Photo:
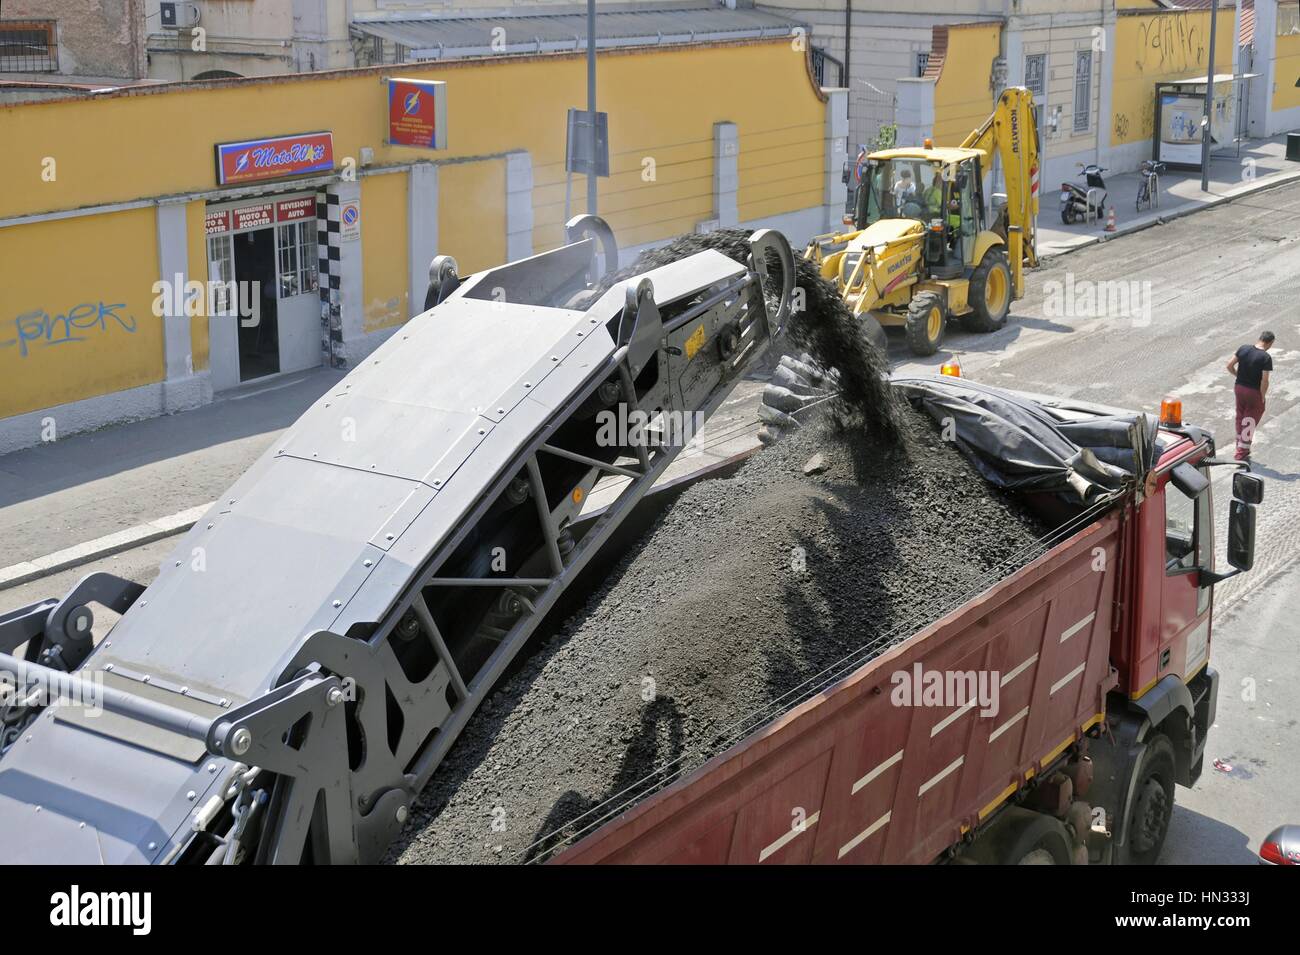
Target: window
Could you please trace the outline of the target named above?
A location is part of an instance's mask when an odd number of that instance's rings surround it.
[[[915,77],[923,77],[928,67],[930,54],[928,51],[916,52],[916,68]]]
[[[1076,133],[1088,132],[1090,125],[1092,50],[1076,51],[1076,61],[1074,95],[1074,117],[1073,128]]]
[[[233,314],[236,304],[234,278],[233,247],[231,235],[225,234],[208,237],[208,244],[210,299],[207,304],[212,315],[225,316]]]
[[[277,226],[277,238],[279,269],[279,298],[285,298],[304,293],[316,291],[318,286],[318,271],[316,229],[316,219],[305,220]]]
[[[7,20],[0,23],[0,72],[57,72],[58,66],[55,20]]]
[[[1036,103],[1041,104],[1045,102],[1046,92],[1046,66],[1047,54],[1028,54],[1025,59],[1025,85],[1034,96]]]
[[[1300,5],[1294,2],[1278,3],[1276,13],[1276,35],[1283,36],[1300,34]]]
[[[1187,496],[1170,481],[1165,490],[1165,518],[1166,564],[1167,572],[1175,572],[1196,566],[1196,502]]]

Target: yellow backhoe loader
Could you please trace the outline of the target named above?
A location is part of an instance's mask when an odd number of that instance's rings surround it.
[[[959,318],[964,328],[987,333],[1004,326],[1011,302],[1024,296],[1024,266],[1037,267],[1035,216],[1038,210],[1039,149],[1032,94],[1023,87],[1005,89],[992,115],[958,147],[934,147],[929,139],[922,147],[893,148],[869,154],[861,167],[852,230],[812,238],[804,256],[817,263],[823,276],[834,281],[856,316],[887,326],[902,326],[912,352],[930,356],[941,346],[948,318]],[[985,182],[997,154],[1005,181],[1005,201],[986,203]]]

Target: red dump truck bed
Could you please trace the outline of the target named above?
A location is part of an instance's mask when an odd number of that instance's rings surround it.
[[[565,863],[929,863],[964,836],[1105,716],[1107,691],[1115,685],[1109,652],[1123,502],[1099,519],[988,590],[712,760],[688,776],[612,820],[555,859]],[[960,705],[897,705],[894,690],[925,685],[925,674],[981,674],[997,687],[995,706],[982,706],[977,698]]]

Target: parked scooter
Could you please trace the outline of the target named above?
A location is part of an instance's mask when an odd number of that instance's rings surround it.
[[[1063,223],[1070,225],[1080,221],[1099,220],[1104,217],[1107,194],[1105,183],[1101,175],[1106,169],[1095,164],[1085,165],[1080,175],[1086,180],[1087,189],[1071,182],[1063,182],[1061,188],[1061,216]],[[1089,190],[1097,190],[1093,196],[1093,202],[1089,203]]]

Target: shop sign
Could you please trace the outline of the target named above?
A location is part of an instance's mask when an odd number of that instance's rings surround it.
[[[211,235],[224,233],[230,231],[230,214],[229,210],[214,212],[210,211],[205,214],[205,235]]]
[[[281,223],[297,221],[315,217],[316,211],[316,200],[314,195],[289,199],[281,200],[276,203],[276,222]]]
[[[333,170],[332,132],[315,132],[248,141],[215,145],[217,183],[221,185],[276,179]]]
[[[421,80],[390,78],[388,82],[388,141],[390,145],[412,146],[430,149],[446,149],[446,93],[444,81]]]
[[[205,215],[205,235],[214,235],[267,227],[271,225],[314,219],[316,215],[316,196],[312,194],[273,201],[262,201],[219,211],[208,211]]]
[[[235,208],[232,213],[233,222],[232,227],[234,231],[262,228],[271,225],[273,221],[273,202],[263,202],[257,204]]]

